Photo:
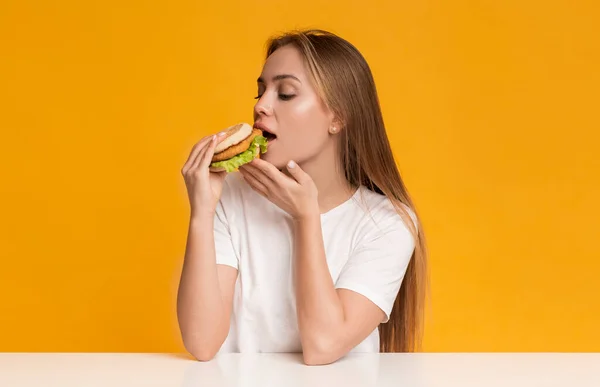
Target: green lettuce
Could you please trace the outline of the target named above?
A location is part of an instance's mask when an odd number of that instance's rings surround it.
[[[267,139],[263,136],[259,135],[254,138],[247,150],[227,160],[212,163],[210,166],[216,168],[223,168],[227,173],[237,170],[240,166],[250,162],[260,153],[267,153]]]

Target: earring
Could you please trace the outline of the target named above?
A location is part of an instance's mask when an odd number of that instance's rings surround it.
[[[335,133],[337,132],[337,128],[335,127],[333,127],[330,129],[330,133]]]

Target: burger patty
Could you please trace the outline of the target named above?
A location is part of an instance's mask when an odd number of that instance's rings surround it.
[[[239,143],[232,146],[219,153],[213,155],[212,162],[215,162],[227,160],[249,149],[251,143],[256,136],[262,135],[262,130],[254,128],[251,134],[245,139]]]

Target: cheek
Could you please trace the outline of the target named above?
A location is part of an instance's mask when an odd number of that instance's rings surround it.
[[[313,99],[307,99],[309,98],[289,103],[289,109],[285,124],[286,128],[291,130],[285,132],[292,134],[293,137],[300,136],[310,136],[313,138],[318,138],[326,131],[327,119],[325,113],[318,102]]]
[[[278,166],[285,165],[289,159],[294,159],[299,162],[320,153],[328,140],[328,117],[318,101],[307,98],[302,100],[293,100],[278,109],[277,125],[281,131],[280,142],[275,151],[264,158]]]

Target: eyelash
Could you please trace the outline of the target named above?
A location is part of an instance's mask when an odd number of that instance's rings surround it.
[[[279,94],[279,98],[284,101],[288,101],[295,97],[295,95],[291,94]],[[261,95],[257,95],[259,96],[254,97],[254,99],[259,99],[263,96]]]

